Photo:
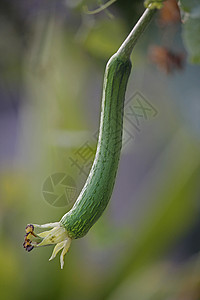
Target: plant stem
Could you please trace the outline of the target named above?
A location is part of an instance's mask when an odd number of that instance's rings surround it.
[[[147,8],[128,36],[122,44],[117,52],[117,55],[125,59],[129,59],[129,58],[134,47],[137,42],[138,39],[145,30],[151,21],[153,17],[157,10],[158,9],[155,9]]]

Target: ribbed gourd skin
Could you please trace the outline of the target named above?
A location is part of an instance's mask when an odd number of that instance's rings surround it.
[[[122,143],[123,121],[124,101],[127,84],[131,69],[131,64],[130,60],[124,60],[115,55],[108,61],[106,68],[104,79],[104,84],[102,100],[102,105],[100,125],[99,136],[95,158],[87,180],[80,194],[71,210],[62,217],[61,223],[66,229],[70,237],[75,239],[83,237],[99,218],[105,209],[110,199],[114,185],[119,162]]]

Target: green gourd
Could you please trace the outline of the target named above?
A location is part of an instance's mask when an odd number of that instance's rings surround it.
[[[129,77],[131,70],[130,56],[134,46],[142,33],[150,22],[153,16],[156,11],[155,7],[155,0],[154,5],[147,8],[142,16],[116,53],[111,57],[107,64],[105,72],[103,88],[102,103],[99,133],[97,148],[95,158],[91,169],[85,184],[79,196],[71,210],[65,214],[59,222],[45,224],[43,225],[27,225],[25,239],[23,246],[27,251],[31,251],[35,247],[37,247],[54,244],[56,245],[50,260],[54,258],[58,252],[62,249],[60,260],[62,269],[64,265],[64,256],[68,250],[72,240],[83,237],[100,217],[104,211],[111,197],[116,177],[122,144],[123,118],[124,104],[125,94]],[[34,227],[45,228],[52,228],[54,229],[37,234],[34,231]]]
[[[111,58],[108,63],[106,69],[104,83],[102,102],[99,136],[95,159],[87,180],[79,196],[72,209],[68,213],[64,215],[61,221],[71,238],[79,238],[84,236],[101,215],[108,203],[112,193],[114,185],[119,162],[120,154],[122,143],[123,117],[125,93],[131,69],[131,63],[129,59],[123,60],[116,55]]]
[[[86,182],[80,194],[73,207],[69,212],[65,214],[61,220],[61,224],[66,228],[68,235],[72,238],[79,238],[84,236],[101,215],[105,209],[110,199],[114,185],[119,162],[120,154],[122,143],[123,120],[124,102],[126,89],[131,69],[130,55],[137,40],[151,20],[156,10],[154,9],[147,8],[143,15],[128,36],[119,49],[110,59],[107,64],[104,77],[101,114],[99,136],[95,158],[90,172]]]

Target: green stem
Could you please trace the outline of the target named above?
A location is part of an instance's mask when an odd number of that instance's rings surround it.
[[[117,55],[122,58],[127,59],[129,58],[135,45],[136,44],[138,39],[145,30],[151,21],[153,17],[157,10],[158,9],[155,9],[147,8],[128,36],[122,44],[117,52]]]

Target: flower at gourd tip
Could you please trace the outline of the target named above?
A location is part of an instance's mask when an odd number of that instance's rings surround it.
[[[67,230],[62,226],[60,222],[55,222],[57,223],[50,223],[42,225],[32,224],[27,225],[25,229],[26,233],[25,235],[25,239],[23,245],[25,249],[29,252],[35,247],[37,247],[55,244],[56,245],[54,248],[52,255],[49,260],[51,260],[56,257],[57,253],[61,250],[62,250],[60,258],[61,269],[63,269],[64,263],[64,257],[66,253],[67,253],[71,243],[71,239],[68,235]],[[34,227],[43,228],[52,228],[51,230],[45,231],[38,234],[37,235],[34,231]]]

